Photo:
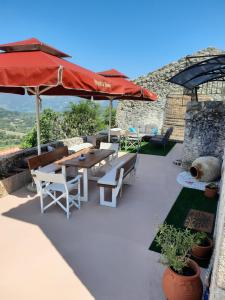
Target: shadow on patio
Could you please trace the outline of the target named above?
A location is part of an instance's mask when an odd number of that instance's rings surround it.
[[[2,278],[0,285],[6,299],[22,299],[41,299],[48,294],[55,299],[91,299],[89,292],[97,299],[146,299],[157,300],[164,299],[161,287],[161,278],[164,267],[158,263],[158,254],[147,250],[154,237],[157,225],[163,221],[182,188],[176,183],[176,176],[181,169],[171,163],[175,159],[180,158],[183,145],[177,144],[166,157],[147,155],[140,155],[135,185],[125,186],[122,197],[117,208],[101,207],[99,203],[99,192],[94,183],[90,184],[90,199],[89,203],[83,203],[80,211],[73,209],[69,221],[57,206],[50,209],[41,216],[38,197],[29,197],[25,188],[20,190],[13,194],[0,199],[2,216],[0,224],[2,240],[4,247],[0,260],[2,260],[1,266]],[[76,276],[71,276],[71,268]],[[9,287],[13,287],[10,292]]]

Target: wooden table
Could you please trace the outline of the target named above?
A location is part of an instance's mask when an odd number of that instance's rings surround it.
[[[83,195],[81,198],[82,201],[88,201],[88,169],[92,168],[93,166],[97,164],[111,155],[115,152],[114,150],[96,149],[95,149],[93,155],[91,152],[90,154],[91,149],[83,149],[83,150],[68,156],[60,160],[55,162],[57,164],[61,166],[62,168],[62,174],[63,172],[66,176],[66,167],[70,166],[75,167],[79,169],[83,169]],[[79,160],[80,154],[84,154],[85,158],[85,160]]]

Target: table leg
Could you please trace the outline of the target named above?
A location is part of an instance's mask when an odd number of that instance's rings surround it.
[[[84,168],[83,171],[83,196],[81,196],[81,201],[83,201],[87,202],[88,200],[88,169]]]

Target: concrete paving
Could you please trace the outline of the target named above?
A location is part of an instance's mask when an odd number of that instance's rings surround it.
[[[122,198],[117,208],[103,207],[99,206],[99,191],[94,182],[90,183],[90,201],[82,204],[81,210],[74,209],[69,220],[67,220],[62,210],[56,206],[51,208],[44,214],[40,214],[39,199],[24,188],[13,194],[0,199],[0,247],[1,251],[0,260],[0,300],[65,299],[134,300],[164,300],[161,285],[162,274],[165,267],[158,262],[159,254],[148,250],[149,246],[157,231],[157,225],[163,222],[182,188],[176,182],[176,176],[181,171],[180,167],[173,165],[172,161],[181,158],[182,144],[177,144],[166,157],[146,155],[139,155],[139,159],[136,180],[134,184],[124,186]]]

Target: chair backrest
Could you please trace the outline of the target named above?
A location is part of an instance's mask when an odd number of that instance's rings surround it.
[[[116,152],[120,151],[119,150],[119,144],[117,143],[107,143],[101,142],[100,145],[100,149],[110,150],[114,150]]]
[[[57,183],[65,184],[66,183],[66,179],[64,175],[61,173],[57,174],[53,173],[49,173],[41,172],[36,170],[36,171],[33,172],[33,177],[36,177],[37,180],[41,182],[44,181],[44,182]]]
[[[57,148],[53,151],[49,152],[32,157],[27,160],[30,171],[31,170],[37,169],[37,168],[45,166],[62,158],[69,155],[67,146],[65,146]]]
[[[117,129],[119,130],[110,130],[110,134],[111,136],[115,136],[120,137],[121,135],[121,129]]]
[[[168,141],[170,136],[171,136],[171,135],[173,131],[173,127],[170,127],[170,129],[169,127],[164,135],[163,139],[164,141]]]

